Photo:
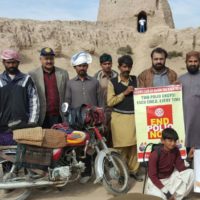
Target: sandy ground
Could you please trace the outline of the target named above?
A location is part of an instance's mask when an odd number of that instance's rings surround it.
[[[113,195],[109,194],[104,187],[100,184],[94,184],[91,180],[89,183],[85,184],[80,184],[78,183],[79,182],[71,183],[65,187],[62,191],[58,191],[58,190],[54,188],[50,188],[45,190],[37,189],[33,190],[32,194],[28,200],[54,200],[52,199],[61,200],[107,200],[113,197]],[[134,179],[130,178],[130,189],[128,193],[142,193],[143,187],[143,182],[136,182]],[[191,193],[188,199],[185,200],[200,200],[200,194],[196,194],[192,192]],[[134,199],[132,200],[136,200],[138,199]]]
[[[32,190],[32,193],[28,199],[29,200],[55,200],[53,199],[60,200],[108,200],[114,196],[110,194],[109,194],[101,184],[93,184],[93,181],[91,181],[86,184],[80,184],[77,182],[71,183],[66,186],[60,191],[58,189],[50,187],[51,188],[37,189]],[[143,182],[137,182],[133,180],[135,179],[130,178],[130,189],[128,193],[142,193],[143,187]],[[200,194],[191,193],[189,197],[190,198],[184,199],[187,200],[200,200]],[[138,199],[131,199],[134,200],[140,200]],[[0,198],[1,200],[1,196],[0,194]]]

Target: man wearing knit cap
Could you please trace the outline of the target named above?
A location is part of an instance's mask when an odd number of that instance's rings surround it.
[[[80,106],[83,104],[89,104],[95,106],[102,106],[102,99],[99,81],[92,77],[87,74],[88,67],[91,62],[92,64],[92,58],[90,54],[82,51],[72,56],[71,60],[71,64],[74,68],[77,74],[73,79],[69,80],[68,84],[67,85],[67,101],[72,108],[75,108]],[[83,162],[85,163],[86,167],[85,171],[81,174],[82,178],[80,179],[80,183],[84,183],[88,182],[91,176],[92,171],[91,164],[91,156],[87,155],[85,160],[84,158]]]
[[[111,55],[105,53],[101,55],[99,59],[100,63],[100,65],[102,69],[97,72],[94,76],[99,82],[103,92],[104,102],[105,100],[104,104],[106,104],[107,98],[107,89],[108,83],[110,79],[118,76],[118,73],[114,70],[112,68],[112,59]]]
[[[0,125],[1,133],[8,129],[8,125],[18,121],[26,124],[29,123],[37,123],[39,116],[39,101],[37,92],[33,81],[29,75],[23,73],[18,69],[20,62],[19,53],[13,50],[7,49],[2,52],[1,56],[2,60],[5,70],[0,76],[0,100],[1,104],[0,109]],[[0,143],[3,143],[4,139],[0,138]]]
[[[75,108],[80,106],[83,104],[88,104],[96,106],[102,106],[102,101],[100,88],[99,81],[92,77],[87,74],[87,71],[90,63],[92,63],[92,58],[90,54],[82,51],[72,56],[71,60],[71,64],[74,68],[77,74],[74,78],[69,81],[67,87],[67,101],[72,108]]]
[[[99,81],[101,88],[104,104],[105,114],[106,120],[105,118],[106,134],[105,136],[107,141],[108,146],[112,147],[112,143],[111,130],[110,125],[112,108],[108,106],[107,105],[107,92],[108,84],[109,80],[118,76],[118,73],[114,70],[112,68],[112,59],[111,55],[105,53],[101,55],[99,59],[100,63],[100,65],[102,69],[97,72],[94,77]]]
[[[183,90],[183,99],[184,119],[185,123],[186,143],[186,148],[190,148],[194,147],[200,149],[200,136],[199,132],[200,128],[200,120],[199,116],[200,110],[200,70],[199,72],[200,64],[200,53],[196,51],[192,51],[186,54],[186,67],[188,72],[183,75],[179,78],[179,82],[182,84]]]

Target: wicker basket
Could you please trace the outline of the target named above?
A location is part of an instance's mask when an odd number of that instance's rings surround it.
[[[40,147],[23,144],[18,144],[17,148],[16,163],[17,168],[19,169],[23,167],[26,168],[39,169],[47,171],[49,166],[51,166],[52,154],[52,149]]]

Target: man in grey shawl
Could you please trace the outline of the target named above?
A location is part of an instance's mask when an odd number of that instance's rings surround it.
[[[200,149],[200,119],[199,115],[200,111],[200,73],[199,69],[200,65],[200,53],[196,51],[192,51],[186,54],[186,67],[188,72],[182,75],[179,79],[180,84],[182,84],[183,88],[183,99],[184,119],[185,123],[186,141],[186,146],[188,149],[193,148]]]

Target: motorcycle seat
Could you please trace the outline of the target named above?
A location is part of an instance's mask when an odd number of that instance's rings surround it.
[[[69,134],[67,134],[67,144],[70,145],[76,145],[84,143],[85,139],[86,141],[87,135],[85,132],[81,131],[75,131],[77,130],[73,131]]]

